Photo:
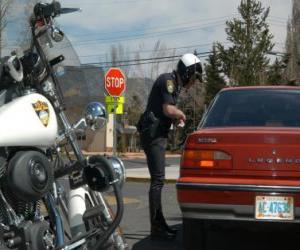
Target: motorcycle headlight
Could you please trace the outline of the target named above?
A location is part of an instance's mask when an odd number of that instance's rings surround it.
[[[88,157],[88,166],[84,168],[84,177],[86,182],[91,189],[95,191],[102,192],[107,191],[114,182],[121,188],[123,187],[126,177],[125,172],[125,168],[123,162],[117,157],[111,156],[104,156],[96,155],[94,156]]]
[[[120,188],[122,188],[126,180],[126,172],[125,167],[123,161],[119,158],[114,156],[110,156],[108,159],[111,161],[113,168],[116,180],[118,180],[118,185],[119,183]]]

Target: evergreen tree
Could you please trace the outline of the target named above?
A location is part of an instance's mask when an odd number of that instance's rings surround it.
[[[137,94],[133,94],[130,99],[127,103],[127,123],[130,125],[136,125],[138,121],[141,114],[142,114],[143,110],[142,100],[140,98]]]
[[[238,8],[241,18],[239,19],[235,18],[232,20],[226,22],[227,27],[226,28],[227,38],[233,45],[226,49],[223,45],[218,44],[218,47],[223,65],[223,69],[233,85],[254,85],[261,84],[260,80],[260,76],[264,71],[269,62],[266,53],[272,49],[274,45],[271,41],[273,37],[269,30],[269,26],[266,22],[269,12],[269,8],[265,9],[258,0],[242,0],[240,5]]]
[[[283,62],[280,60],[277,59],[277,57],[275,61],[273,64],[270,68],[267,75],[267,83],[271,85],[280,85],[284,83],[283,74],[284,69]]]
[[[209,104],[216,94],[224,87],[225,87],[226,83],[224,79],[220,74],[222,74],[221,69],[221,65],[222,65],[219,59],[215,44],[214,46],[213,44],[212,52],[208,59],[207,60],[208,64],[205,65],[206,78],[205,87],[206,92],[205,99],[205,104]]]

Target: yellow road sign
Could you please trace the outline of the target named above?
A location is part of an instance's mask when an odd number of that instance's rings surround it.
[[[121,103],[105,103],[107,104],[106,107],[108,113],[111,114],[123,114],[123,104]]]
[[[105,102],[108,103],[115,103],[115,102],[119,104],[124,104],[125,102],[125,97],[123,96],[117,97],[109,96],[105,96]]]

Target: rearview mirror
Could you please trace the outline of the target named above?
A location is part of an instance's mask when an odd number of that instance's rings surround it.
[[[105,126],[107,118],[107,113],[105,107],[102,103],[98,102],[92,102],[88,104],[85,111],[85,119],[88,126],[93,130],[95,130],[103,128]]]
[[[64,37],[64,33],[57,27],[53,25],[52,24],[50,34],[52,39],[56,42],[60,42],[62,41]]]

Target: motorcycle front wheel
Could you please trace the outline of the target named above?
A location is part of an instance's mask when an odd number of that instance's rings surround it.
[[[91,220],[86,223],[86,229],[89,230],[100,226],[103,233],[109,227],[115,217],[115,213],[111,204],[104,197],[100,192],[90,191],[90,197],[86,197],[86,209],[92,208],[93,204],[100,205],[102,208],[98,216]],[[119,225],[118,227],[103,246],[102,250],[127,250],[128,246],[125,239],[122,228]],[[97,238],[90,243],[93,245],[97,242]]]

